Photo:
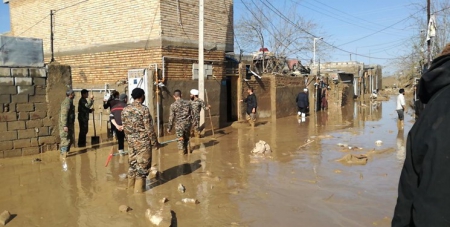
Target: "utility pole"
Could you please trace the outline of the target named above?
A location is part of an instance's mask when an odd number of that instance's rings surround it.
[[[199,97],[199,98],[203,100],[204,100],[204,90],[205,92],[204,83],[205,74],[204,65],[204,0],[199,0],[199,43],[198,50],[199,54],[198,59],[199,57],[198,63],[199,65],[198,70],[199,68],[198,75]],[[198,125],[203,125],[205,121],[205,112],[201,110],[200,115],[200,124]]]
[[[430,14],[431,8],[431,0],[427,0],[427,32],[429,32],[429,25],[431,13]],[[428,63],[427,68],[429,68],[431,64],[431,36],[429,40],[427,40],[428,57]]]
[[[51,29],[50,40],[51,44],[50,42],[51,54],[51,61],[49,62],[53,62],[55,61],[54,56],[54,10],[50,10],[50,23]]]

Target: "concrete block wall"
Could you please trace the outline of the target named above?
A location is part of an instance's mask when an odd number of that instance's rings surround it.
[[[51,135],[54,125],[49,119],[47,115],[48,111],[46,95],[47,79],[46,69],[42,68],[0,68],[0,132],[0,158],[36,154],[49,149],[55,149],[56,137]]]

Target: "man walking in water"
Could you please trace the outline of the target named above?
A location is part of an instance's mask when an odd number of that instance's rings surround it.
[[[158,143],[155,131],[154,130],[152,117],[149,108],[143,105],[145,98],[145,93],[143,89],[139,88],[134,88],[131,95],[134,100],[133,103],[123,108],[121,116],[123,129],[127,138],[129,146],[129,159],[128,182],[128,188],[130,189],[134,188],[135,192],[138,193],[143,192],[145,188],[145,180],[149,172],[152,160],[152,146],[158,147]]]
[[[399,90],[399,93],[401,94],[398,95],[397,100],[396,110],[398,114],[398,120],[397,125],[399,130],[403,130],[404,124],[404,119],[405,103],[404,92],[405,92],[403,88]]]
[[[209,109],[209,105],[208,107],[205,106],[205,102],[202,99],[198,98],[199,91],[193,88],[190,92],[191,96],[191,102],[190,100],[192,116],[192,121],[191,136],[196,136],[194,137],[200,138],[201,134],[200,121],[200,113],[203,108],[205,111]]]
[[[306,87],[302,90],[304,91],[299,93],[296,99],[296,101],[298,109],[298,117],[301,117],[301,121],[305,123],[306,113],[309,106],[309,101],[307,91],[308,91]]]
[[[247,112],[247,120],[253,128],[255,126],[256,118],[257,103],[257,99],[253,91],[253,90],[254,89],[249,87],[247,90],[248,94],[247,98],[239,101],[241,102],[245,102],[247,105],[246,114]]]
[[[178,141],[178,149],[180,154],[187,154],[190,149],[189,144],[189,136],[191,124],[191,106],[189,102],[181,98],[181,90],[175,90],[173,95],[175,102],[171,104],[170,109],[170,113],[168,127],[167,131],[169,134],[175,124],[175,129],[177,138],[181,138],[183,139]]]

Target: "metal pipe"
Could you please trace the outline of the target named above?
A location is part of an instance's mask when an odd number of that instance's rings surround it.
[[[50,39],[51,43],[50,49],[51,47],[51,62],[54,62],[55,61],[54,56],[54,10],[50,10],[50,20],[51,32],[50,37],[51,35]]]

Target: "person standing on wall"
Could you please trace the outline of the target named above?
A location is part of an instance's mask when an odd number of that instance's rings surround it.
[[[250,88],[250,86],[247,90],[248,94],[247,98],[239,101],[241,102],[245,102],[247,105],[246,113],[247,113],[246,117],[251,126],[254,127],[255,125],[256,119],[257,101],[256,95],[254,93],[253,88]]]
[[[170,133],[174,125],[175,129],[177,138],[181,138],[183,139],[178,141],[178,149],[180,154],[187,154],[190,150],[189,144],[190,138],[189,134],[192,121],[192,112],[190,103],[187,101],[182,99],[182,94],[180,90],[175,90],[173,95],[175,102],[171,104],[170,109],[170,113],[167,132]]]
[[[93,111],[92,107],[94,102],[94,97],[92,93],[88,100],[89,93],[88,90],[84,89],[81,92],[81,98],[79,99],[78,106],[78,114],[79,130],[78,147],[85,147],[86,145],[86,136],[88,132],[89,113],[92,113]]]
[[[121,115],[123,110],[127,105],[128,100],[128,96],[125,94],[121,94],[119,97],[119,101],[111,110],[111,114],[114,116],[110,119],[111,123],[115,126],[116,130],[116,135],[118,142],[118,151],[121,155],[125,155],[124,148],[124,143],[125,135],[123,127],[122,119]]]
[[[143,89],[139,88],[134,88],[131,95],[134,100],[133,103],[123,108],[122,113],[121,112],[122,126],[124,131],[129,145],[129,159],[128,182],[128,189],[134,188],[135,193],[140,193],[144,191],[145,187],[145,180],[149,173],[152,161],[152,147],[157,147],[159,146],[153,124],[152,116],[151,116],[149,108],[143,105],[145,98],[145,93]]]
[[[116,104],[120,102],[119,99],[119,95],[120,95],[118,91],[114,91],[113,90],[112,95],[107,94],[104,96],[103,105],[104,109],[110,109],[110,120],[113,116],[111,110]],[[116,130],[115,126],[111,123],[111,131],[110,133],[115,137]]]
[[[298,109],[298,117],[301,118],[301,122],[305,122],[307,110],[309,106],[309,100],[307,92],[308,91],[307,88],[304,88],[303,91],[298,94],[296,100],[297,105]]]
[[[73,101],[75,94],[73,90],[68,90],[66,93],[66,97],[61,104],[59,122],[60,146],[60,152],[62,157],[65,158],[70,150],[70,147],[74,140],[74,133],[75,111],[75,106],[73,105]]]
[[[398,114],[398,118],[397,125],[399,130],[403,130],[404,124],[404,115],[405,109],[406,103],[405,105],[405,100],[404,95],[405,91],[403,88],[399,90],[399,96],[398,94],[397,101],[396,110]]]
[[[192,115],[192,119],[191,136],[196,136],[194,137],[200,138],[201,137],[200,118],[200,113],[202,109],[207,110],[211,107],[209,106],[205,107],[205,103],[202,99],[198,98],[199,91],[197,89],[193,89],[190,91],[191,97],[191,102],[190,100]]]

